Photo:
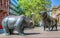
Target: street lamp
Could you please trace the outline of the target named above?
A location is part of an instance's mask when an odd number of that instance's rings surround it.
[[[31,13],[32,15],[33,27],[34,25],[34,12]]]

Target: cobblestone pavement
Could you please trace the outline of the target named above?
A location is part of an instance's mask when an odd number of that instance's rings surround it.
[[[58,31],[44,31],[42,27],[37,27],[33,29],[28,29],[24,31],[24,32],[28,34],[29,35],[21,36],[17,34],[13,35],[5,36],[3,32],[3,34],[0,34],[0,38],[60,38],[60,28],[59,30],[60,26],[58,29]],[[14,33],[17,33],[15,30]]]

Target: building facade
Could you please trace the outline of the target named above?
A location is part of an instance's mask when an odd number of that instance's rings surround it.
[[[10,0],[10,15],[20,15],[18,14],[19,10],[17,7],[18,7],[18,0]]]
[[[60,6],[59,6],[57,7],[52,8],[52,16],[58,14],[57,19],[57,24],[60,25],[60,14],[57,13],[60,13]]]
[[[9,2],[11,1],[7,0],[0,0],[0,29],[1,27],[1,23],[3,18],[9,15]]]
[[[20,9],[17,9],[18,4],[18,0],[0,0],[0,29],[2,25],[1,24],[3,18],[9,15],[20,15],[18,14],[19,10]]]

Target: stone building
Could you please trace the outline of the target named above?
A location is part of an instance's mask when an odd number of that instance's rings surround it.
[[[0,29],[1,27],[1,22],[3,18],[9,15],[9,2],[11,1],[7,0],[0,0]]]
[[[18,4],[18,0],[0,0],[0,29],[2,27],[1,22],[3,18],[9,15],[20,15],[18,14],[19,10],[20,9],[17,9]]]
[[[52,8],[52,16],[56,14],[57,14],[59,15],[57,17],[57,21],[59,22],[57,22],[59,26],[60,24],[60,14],[58,14],[60,12],[60,6]]]

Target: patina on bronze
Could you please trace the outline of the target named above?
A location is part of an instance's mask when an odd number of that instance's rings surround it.
[[[55,19],[52,17],[48,15],[46,11],[44,11],[38,14],[42,15],[43,18],[44,30],[47,28],[50,30],[48,31],[53,30],[54,26],[55,27],[57,31],[57,19]]]
[[[25,35],[24,30],[25,27],[32,28],[33,27],[32,24],[33,26],[32,19],[23,15],[17,16],[11,15],[9,16],[8,16],[2,20],[2,24],[4,31],[5,34],[8,35],[13,34],[13,30],[16,29],[18,31],[19,35]]]

